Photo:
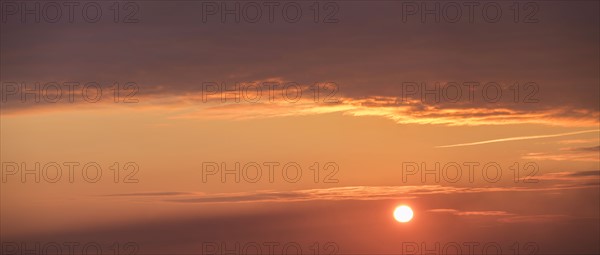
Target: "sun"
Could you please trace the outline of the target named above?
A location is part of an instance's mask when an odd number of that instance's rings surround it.
[[[394,217],[396,221],[403,223],[409,222],[413,217],[413,211],[409,206],[403,205],[398,207],[394,210]]]

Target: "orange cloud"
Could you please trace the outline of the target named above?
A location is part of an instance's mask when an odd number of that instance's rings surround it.
[[[295,99],[280,96],[287,91],[281,87],[263,91],[261,99],[255,102],[241,95],[238,103],[231,94],[221,93],[207,93],[200,91],[170,92],[160,87],[135,97],[139,103],[117,103],[107,99],[93,104],[82,100],[71,102],[60,102],[55,104],[10,102],[3,103],[2,117],[9,117],[21,113],[38,114],[54,111],[77,110],[113,110],[120,108],[144,111],[163,112],[169,119],[223,119],[234,120],[313,115],[331,113],[339,113],[351,116],[372,116],[386,118],[400,124],[424,124],[458,126],[529,124],[536,124],[581,127],[597,127],[600,116],[599,111],[565,107],[522,109],[514,105],[481,105],[449,104],[431,105],[416,99],[405,99],[395,96],[344,97],[336,94],[330,97],[325,93],[315,99],[314,85],[298,84],[294,91],[302,95]],[[544,137],[517,137],[489,141],[443,146],[451,147],[481,144],[514,140],[535,139]],[[287,83],[281,78],[270,78],[241,84],[239,88],[247,88],[248,84]],[[322,89],[332,85],[318,83]]]
[[[483,141],[467,143],[456,144],[448,145],[438,146],[435,148],[443,148],[458,147],[478,145],[493,143],[516,141],[524,140],[537,139],[551,138],[574,135],[583,134],[589,133],[600,132],[597,128],[596,130],[587,130],[583,131],[571,132],[557,134],[545,135],[527,136],[513,137],[497,139]]]
[[[431,211],[429,212],[442,213],[447,213],[459,216],[501,216],[514,215],[514,214],[506,212],[507,211],[461,211],[453,209],[433,209],[428,211]]]
[[[590,181],[600,179],[599,171],[587,171],[585,172],[564,172],[539,176],[539,180],[545,180],[553,182],[541,182],[542,186],[532,187],[460,187],[436,185],[408,186],[353,186],[318,189],[312,189],[288,191],[281,191],[267,190],[250,192],[206,194],[202,193],[178,192],[159,192],[105,195],[109,197],[131,198],[153,201],[184,203],[237,203],[260,202],[291,202],[325,200],[377,200],[400,199],[412,199],[422,196],[441,194],[456,194],[502,192],[527,192],[550,191],[577,189],[583,189],[592,187],[597,188],[600,183]],[[464,213],[462,215],[477,215],[477,213]]]

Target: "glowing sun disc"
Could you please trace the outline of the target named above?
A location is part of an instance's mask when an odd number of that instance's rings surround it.
[[[403,205],[398,207],[394,210],[394,217],[396,221],[401,222],[403,223],[408,222],[413,218],[413,213],[412,209],[408,206]]]

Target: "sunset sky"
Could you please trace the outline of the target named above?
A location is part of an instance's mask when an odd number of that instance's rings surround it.
[[[88,244],[99,244],[103,254],[112,254],[115,248],[123,254],[271,254],[297,254],[298,247],[305,254],[600,254],[600,3],[596,1],[476,2],[410,1],[290,1],[258,2],[236,1],[113,1],[77,2],[71,21],[64,1],[51,6],[43,1],[1,1],[0,6],[0,128],[1,184],[0,230],[2,254],[19,254],[27,248],[38,254],[55,254],[55,243],[66,254],[68,242],[78,243],[76,255]],[[394,210],[402,204],[411,207],[415,217],[405,223],[394,220]],[[89,2],[103,10],[94,23],[80,11]],[[484,5],[501,8],[495,20],[481,13]],[[282,15],[283,6],[299,7],[301,13]],[[462,10],[457,22],[452,22],[457,5]],[[227,14],[227,8],[240,11],[238,23],[235,14]],[[471,20],[467,7],[475,2]],[[272,21],[268,16],[270,3],[274,9]],[[257,5],[263,14],[256,17]]]

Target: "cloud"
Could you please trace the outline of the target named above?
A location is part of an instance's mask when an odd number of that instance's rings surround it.
[[[553,215],[549,214],[535,215],[517,215],[517,214],[504,211],[464,211],[453,209],[432,209],[428,212],[439,213],[444,213],[453,215],[458,216],[483,216],[498,217],[497,221],[503,223],[548,223],[571,219],[574,217],[563,215]]]
[[[427,211],[437,213],[443,213],[450,214],[456,216],[464,216],[468,217],[473,216],[483,216],[498,217],[497,221],[503,223],[549,223],[566,220],[573,219],[574,217],[566,215],[558,214],[548,214],[526,215],[519,215],[505,211],[460,211],[462,210],[443,208],[445,209],[432,209]]]
[[[458,216],[501,216],[514,215],[514,214],[506,212],[507,211],[461,211],[454,209],[430,209],[432,210],[428,210],[428,211],[436,213],[447,213]]]
[[[403,100],[399,97],[391,96],[371,96],[349,97],[339,96],[315,100],[311,85],[298,83],[298,93],[304,95],[296,100],[274,95],[283,93],[282,89],[263,91],[263,99],[253,102],[244,97],[237,102],[231,95],[207,94],[197,90],[177,93],[162,91],[165,89],[157,89],[158,91],[137,96],[138,103],[122,104],[107,100],[91,103],[80,100],[73,102],[60,102],[55,104],[10,102],[3,104],[1,113],[4,118],[24,114],[41,114],[54,111],[109,110],[118,110],[124,108],[134,111],[162,112],[166,119],[203,119],[240,120],[298,116],[304,116],[334,113],[358,117],[369,116],[389,119],[399,124],[414,124],[460,126],[535,124],[579,127],[597,126],[598,113],[588,111],[563,108],[557,108],[522,110],[500,105],[492,107],[480,105],[432,105],[416,100]],[[288,82],[280,78],[269,78],[250,82],[250,84],[273,82],[284,84]],[[445,147],[466,146],[466,145],[440,146]]]
[[[414,199],[422,196],[446,194],[458,194],[504,192],[526,192],[555,191],[596,187],[600,185],[596,180],[600,179],[599,171],[587,171],[585,172],[567,172],[551,173],[535,177],[541,181],[540,185],[527,187],[460,187],[436,185],[406,186],[352,186],[328,188],[285,191],[265,190],[252,192],[222,193],[211,194],[187,192],[158,192],[104,195],[108,197],[116,197],[131,198],[142,197],[151,201],[160,202],[203,204],[220,203],[280,202],[323,201],[332,200],[336,201],[351,200],[379,200],[402,199]]]
[[[238,119],[304,115],[338,112],[353,116],[380,116],[404,124],[465,125],[502,125],[527,123],[569,126],[597,126],[599,114],[598,101],[598,35],[596,17],[596,3],[589,2],[566,6],[551,2],[539,3],[548,18],[534,26],[515,26],[514,22],[507,20],[494,24],[494,30],[486,24],[438,24],[431,26],[417,22],[404,23],[397,17],[402,8],[395,2],[380,3],[379,8],[365,9],[362,3],[343,0],[340,4],[340,22],[335,24],[315,24],[311,19],[292,24],[272,24],[260,22],[255,24],[225,24],[216,21],[202,24],[198,16],[202,9],[201,3],[190,3],[184,7],[166,2],[158,6],[150,2],[139,3],[145,14],[141,22],[125,26],[111,22],[100,22],[91,26],[79,23],[32,26],[13,19],[2,26],[2,82],[24,82],[31,88],[36,83],[78,81],[83,84],[92,80],[107,85],[132,81],[139,85],[139,104],[129,108],[170,112],[172,118],[227,118]],[[340,105],[309,104],[283,104],[279,102],[239,106],[208,105],[193,101],[200,95],[203,81],[229,84],[270,80],[294,81],[309,86],[319,82],[334,82],[339,85]],[[474,90],[464,90],[463,96],[475,91],[476,100],[430,102],[420,93],[407,96],[403,83],[425,84],[430,88],[439,85],[442,90],[452,83],[463,84],[473,81],[480,83]],[[17,95],[2,103],[2,116],[29,113],[39,114],[67,109],[100,108],[102,104],[87,104],[81,100],[74,104],[22,103]],[[483,87],[489,82],[498,83],[504,93],[501,102],[481,100]],[[537,92],[526,88],[528,81],[539,85]],[[540,101],[524,102],[523,98],[533,94]]]
[[[596,139],[572,139],[557,141],[557,143],[562,144],[580,144],[593,143],[597,143],[598,141],[597,137]]]
[[[570,181],[585,182],[589,181],[600,180],[600,170],[595,170],[591,171],[569,172],[560,172],[548,173],[535,178],[542,181]]]
[[[577,151],[590,152],[599,152],[600,150],[600,146],[593,146],[591,147],[586,147],[572,148],[571,150]]]
[[[536,152],[528,153],[522,156],[523,159],[540,161],[544,160],[557,161],[573,161],[592,162],[596,162],[600,161],[600,152],[597,147],[585,147],[581,148],[569,148],[563,149],[559,152],[549,153]]]
[[[569,175],[575,177],[585,177],[589,176],[598,178],[600,175],[600,170],[596,170],[594,171],[588,171],[570,172],[565,172]]]
[[[553,138],[558,137],[568,136],[589,133],[600,132],[597,128],[596,130],[589,130],[563,133],[547,135],[525,136],[513,137],[497,139],[481,141],[477,142],[466,143],[454,144],[450,145],[436,146],[436,148],[446,148],[455,147],[470,146],[502,142],[517,141],[535,139]]]
[[[498,221],[506,223],[548,223],[571,219],[572,217],[565,215],[528,215],[524,216],[520,216],[508,217],[500,219]]]
[[[163,196],[171,196],[188,195],[192,195],[195,193],[183,192],[148,192],[146,193],[132,193],[114,194],[104,195],[102,196],[111,197],[144,197]]]

